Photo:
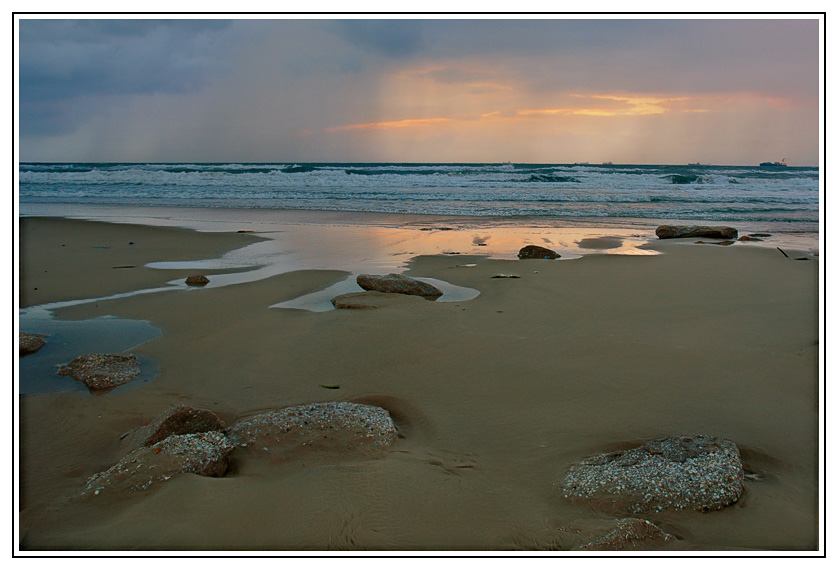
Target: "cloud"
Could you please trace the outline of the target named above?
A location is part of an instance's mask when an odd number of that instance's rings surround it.
[[[424,24],[417,20],[339,20],[334,22],[334,28],[337,34],[353,45],[391,58],[403,58],[419,53],[424,47],[423,34]]]
[[[230,28],[230,21],[200,20],[20,20],[20,69],[19,80],[21,131],[27,134],[65,133],[96,111],[98,106],[112,103],[115,96],[194,92],[202,87],[210,75],[223,69],[226,50],[223,32]]]

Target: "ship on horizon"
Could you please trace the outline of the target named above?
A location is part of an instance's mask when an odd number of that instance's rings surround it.
[[[778,162],[763,162],[758,166],[765,167],[787,167],[786,159],[785,158]]]

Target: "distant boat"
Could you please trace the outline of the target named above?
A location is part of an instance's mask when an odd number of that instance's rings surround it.
[[[602,162],[602,166],[610,166],[614,164],[611,162],[612,161]]]
[[[699,162],[695,162],[697,163],[688,163],[688,166],[701,166]]]
[[[758,166],[765,167],[787,167],[786,159],[785,158],[781,160],[783,161],[777,162],[763,162]]]

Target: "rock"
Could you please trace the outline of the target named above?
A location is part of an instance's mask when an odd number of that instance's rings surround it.
[[[25,356],[36,352],[42,348],[45,344],[45,340],[43,335],[20,332],[19,335],[19,356]]]
[[[368,292],[354,292],[337,296],[330,301],[336,309],[377,309],[378,307],[370,297]]]
[[[191,434],[224,430],[225,425],[212,410],[196,409],[183,405],[170,408],[151,423],[134,431],[129,439],[134,446],[150,446],[172,435]]]
[[[490,279],[500,279],[504,278],[515,279],[519,279],[520,277],[521,276],[510,274],[498,274],[490,277],[492,278]]]
[[[672,437],[651,441],[637,448],[590,457],[571,467],[562,484],[564,497],[574,499],[592,498],[611,501],[633,514],[667,509],[707,511],[724,507],[737,501],[743,492],[744,475],[738,447],[731,441],[717,437],[699,435]]]
[[[387,293],[395,293],[428,297],[438,297],[444,294],[442,291],[430,284],[399,274],[392,273],[384,276],[376,275],[362,274],[357,277],[357,284],[363,289],[367,291],[377,291]]]
[[[773,234],[765,233],[753,233],[748,235],[749,237],[758,238],[762,238],[771,237],[772,235]]]
[[[659,239],[686,238],[693,237],[713,238],[718,239],[736,239],[738,235],[738,231],[734,228],[722,226],[684,226],[662,225],[656,229],[656,234]]]
[[[380,407],[347,402],[325,402],[289,407],[257,415],[247,420],[241,421],[228,428],[226,433],[231,442],[238,446],[256,445],[262,447],[281,445],[283,450],[291,450],[303,446],[333,448],[344,450],[358,448],[384,448],[390,446],[397,438],[396,428],[388,411]]]
[[[172,435],[156,444],[135,449],[108,470],[96,474],[88,480],[82,493],[83,496],[93,496],[112,489],[138,491],[182,473],[192,473],[204,476],[217,477],[224,475],[228,467],[229,456],[234,448],[228,439],[219,431],[194,434]]]
[[[518,254],[518,259],[556,259],[561,257],[560,255],[552,250],[536,245],[527,245],[520,250]]]
[[[761,238],[755,237],[751,235],[744,235],[746,236],[742,236],[737,240],[740,241],[763,241]]]
[[[186,278],[185,283],[190,286],[203,286],[207,284],[210,280],[206,276],[202,275],[193,275]]]
[[[58,368],[58,375],[71,376],[77,380],[85,383],[91,391],[106,391],[131,381],[140,373],[137,357],[131,354],[89,354],[77,357],[69,363]]]
[[[727,240],[719,242],[708,242],[700,240],[695,242],[697,244],[716,245],[725,246],[729,246],[735,243],[735,241],[731,240]]]
[[[649,521],[635,518],[625,518],[618,521],[618,526],[602,537],[579,547],[583,550],[649,550],[662,547],[664,543],[676,541],[675,537],[666,533],[660,528]]]

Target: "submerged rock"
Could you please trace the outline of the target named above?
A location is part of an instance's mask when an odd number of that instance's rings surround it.
[[[720,226],[685,226],[661,225],[656,230],[656,234],[659,239],[686,238],[693,237],[724,239],[736,239],[738,235],[738,231],[732,227]]]
[[[190,286],[203,286],[209,283],[210,279],[203,275],[193,275],[186,278],[185,283]]]
[[[89,354],[77,357],[69,363],[58,368],[58,374],[72,377],[86,384],[91,391],[106,391],[126,383],[134,379],[140,372],[136,355],[129,354]]]
[[[25,356],[36,352],[42,348],[45,344],[45,340],[43,335],[20,332],[19,335],[19,356]]]
[[[191,434],[223,430],[225,427],[223,423],[214,412],[202,409],[196,409],[181,405],[169,409],[151,423],[138,429],[131,435],[130,440],[134,446],[148,446],[156,443],[172,435]]]
[[[231,442],[238,446],[256,445],[265,447],[280,444],[289,449],[305,446],[333,447],[344,450],[360,447],[382,448],[390,446],[397,439],[397,431],[389,412],[381,407],[347,402],[325,402],[289,407],[261,414],[235,424],[227,429],[226,433]]]
[[[234,447],[222,433],[217,431],[197,434],[173,435],[154,445],[135,449],[106,471],[95,474],[87,482],[81,496],[92,496],[111,489],[139,491],[179,474],[188,473],[214,477],[223,476],[227,469],[229,456]]]
[[[731,240],[726,240],[718,242],[708,242],[700,240],[695,242],[697,244],[716,245],[725,246],[729,246],[735,244],[735,241]]]
[[[559,254],[550,249],[535,245],[528,245],[520,249],[518,256],[519,259],[556,259],[561,257]]]
[[[762,238],[756,237],[752,235],[746,235],[739,238],[738,241],[763,241]]]
[[[611,531],[605,535],[580,547],[583,550],[650,550],[663,547],[666,543],[676,541],[675,537],[665,532],[651,521],[634,518],[625,518],[618,521],[618,525]]]
[[[362,274],[357,277],[357,284],[363,289],[367,291],[377,291],[387,293],[395,293],[428,297],[439,297],[444,293],[433,285],[399,274],[390,274],[386,275],[376,275]]]
[[[637,448],[590,457],[571,467],[562,484],[562,492],[566,498],[575,499],[589,498],[612,501],[632,513],[653,512],[668,509],[690,509],[704,511],[719,509],[737,501],[743,492],[744,475],[738,447],[731,441],[717,437],[698,435],[672,437],[651,441]]]

